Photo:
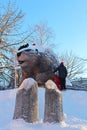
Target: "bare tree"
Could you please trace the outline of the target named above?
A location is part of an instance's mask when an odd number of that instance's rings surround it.
[[[85,73],[86,69],[85,67],[85,63],[82,59],[81,61],[81,58],[77,57],[72,51],[68,53],[68,52],[65,53],[60,55],[59,58],[60,61],[64,61],[64,63],[68,71],[68,78],[71,79],[81,75]]]
[[[13,69],[14,65],[13,60],[14,62],[14,50],[21,44],[27,43],[28,42],[30,44],[35,43],[39,45],[45,44],[47,45],[52,43],[51,40],[53,36],[52,32],[53,32],[47,25],[43,24],[38,24],[33,27],[34,28],[29,28],[29,30],[23,32],[22,28],[22,24],[24,16],[24,13],[16,7],[16,3],[15,2],[13,3],[9,2],[8,5],[5,6],[1,4],[0,9],[0,67],[1,65],[0,72],[0,80],[1,78],[0,85],[2,81],[3,80],[5,79],[9,84],[9,78],[11,82],[14,78],[13,76],[14,71]],[[5,67],[8,66],[10,67]]]
[[[22,21],[24,17],[24,13],[16,7],[16,3],[11,3],[9,0],[9,3],[5,6],[1,4],[0,7],[0,85],[2,84],[3,86],[3,80],[7,82],[5,83],[8,84],[10,79],[13,78],[14,80],[13,73],[14,72],[13,69],[14,64],[13,62],[14,52],[13,52],[15,49],[16,48],[15,45],[20,45],[18,44],[24,43],[28,36],[29,35],[25,36],[26,33],[22,31],[22,22],[24,21]],[[11,75],[12,73],[12,77]]]
[[[38,23],[40,24],[37,24],[30,28],[31,31],[35,33],[33,33],[31,39],[31,43],[36,43],[38,45],[42,45],[49,46],[49,45],[53,46],[54,33],[53,32],[52,28],[47,25],[48,24],[42,23]],[[30,40],[29,39],[29,41],[30,41]]]

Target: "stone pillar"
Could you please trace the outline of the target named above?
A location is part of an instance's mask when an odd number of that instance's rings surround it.
[[[37,83],[34,79],[30,78],[26,78],[28,79],[25,79],[19,88],[16,96],[16,102],[14,114],[13,119],[16,119],[21,118],[25,120],[25,121],[30,123],[37,122],[38,120],[38,87]]]
[[[44,122],[50,122],[48,123],[54,122],[55,123],[63,121],[63,112],[62,99],[62,95],[60,89],[59,91],[56,85],[52,80],[48,80],[45,85],[46,89],[45,94],[45,105],[44,118]]]

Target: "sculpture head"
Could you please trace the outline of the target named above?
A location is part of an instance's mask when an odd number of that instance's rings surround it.
[[[25,46],[20,47],[17,54],[17,59],[22,69],[23,75],[23,79],[27,78],[28,77],[33,77],[36,81],[42,83],[40,82],[45,82],[49,79],[51,79],[53,75],[53,71],[58,64],[58,60],[57,62],[55,55],[54,57],[53,53],[48,52],[48,50],[44,49],[39,50],[39,49],[34,47],[30,48],[27,44],[25,48]]]

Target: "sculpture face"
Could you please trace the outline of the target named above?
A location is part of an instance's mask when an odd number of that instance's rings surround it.
[[[35,51],[26,51],[26,50],[22,52],[21,53],[18,57],[17,55],[17,59],[22,69],[22,75],[23,73],[22,78],[23,81],[25,78],[31,77],[35,79],[38,83],[43,83],[47,81],[48,79],[52,79],[54,75],[53,72],[53,70],[58,63],[57,62],[56,58],[52,55],[48,54],[45,52],[41,53],[43,52],[38,52],[38,53]]]
[[[37,61],[37,56],[34,56],[34,54],[20,53],[22,54],[18,57],[17,58],[18,61],[22,69],[24,69],[28,67],[29,68],[31,68],[36,65]]]

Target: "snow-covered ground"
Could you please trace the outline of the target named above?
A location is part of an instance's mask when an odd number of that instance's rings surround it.
[[[34,124],[25,122],[23,119],[13,120],[14,109],[15,105],[15,101],[17,89],[11,90],[0,91],[0,130],[49,130],[47,129],[52,130],[87,130],[87,91],[80,91],[70,90],[62,91],[63,101],[63,106],[64,118],[64,122],[60,123],[53,124],[45,123],[44,125],[42,118],[43,120],[44,110],[44,96],[45,90],[43,88],[39,88],[39,122],[35,123]]]

